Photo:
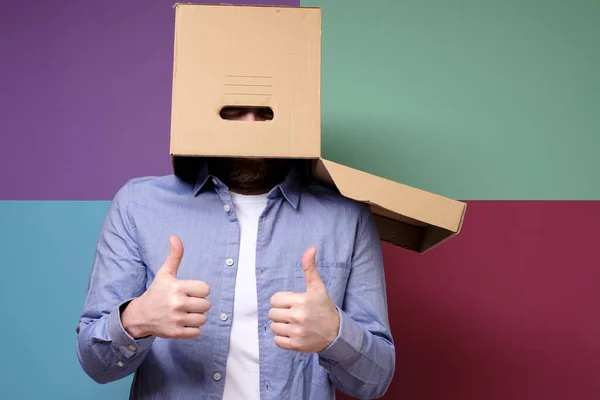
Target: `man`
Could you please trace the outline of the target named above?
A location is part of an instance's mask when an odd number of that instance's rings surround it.
[[[133,179],[120,189],[111,204],[100,233],[86,301],[78,327],[77,354],[84,371],[97,382],[108,383],[134,374],[131,399],[332,399],[336,389],[356,398],[375,398],[384,395],[394,374],[395,352],[388,321],[385,279],[379,235],[368,207],[306,178],[303,162],[279,159],[175,158],[175,175]],[[222,118],[253,121],[273,118],[266,108],[230,108],[223,111]]]

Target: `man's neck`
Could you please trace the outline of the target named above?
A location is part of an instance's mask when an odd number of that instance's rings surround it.
[[[244,195],[259,195],[267,193],[283,181],[289,173],[292,167],[292,160],[269,160],[263,165],[257,165],[250,161],[234,159],[214,159],[210,161],[209,168],[210,172],[219,178],[232,192]]]

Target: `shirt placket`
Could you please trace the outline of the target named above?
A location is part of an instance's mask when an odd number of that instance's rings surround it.
[[[277,214],[276,210],[279,206],[281,201],[281,197],[277,196],[268,198],[267,204],[259,220],[257,236],[256,261],[256,274],[258,305],[259,343],[260,392],[261,400],[272,399],[271,383],[269,380],[273,375],[273,368],[277,368],[276,363],[270,357],[268,350],[270,341],[274,339],[270,329],[270,321],[268,317],[270,306],[270,300],[267,289],[271,284],[267,275],[267,264],[268,257],[266,245],[270,236],[273,231],[275,220],[269,216]]]
[[[224,253],[221,258],[216,267],[221,269],[221,275],[222,277],[220,299],[213,312],[213,318],[216,318],[215,324],[217,325],[217,337],[213,360],[212,379],[215,386],[215,393],[219,393],[219,397],[223,393],[231,327],[237,271],[240,247],[240,226],[232,204],[231,196],[224,186],[215,179],[213,179],[214,188],[222,203],[222,211],[226,216],[225,223],[229,225],[226,230],[227,235]]]

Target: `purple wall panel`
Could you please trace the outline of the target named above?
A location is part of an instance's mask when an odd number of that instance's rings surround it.
[[[0,5],[0,183],[0,200],[108,200],[124,182],[131,177],[170,173],[169,140],[174,12],[173,1],[105,0],[96,2],[35,0],[4,2]],[[273,1],[229,1],[238,4],[300,5],[298,0]]]

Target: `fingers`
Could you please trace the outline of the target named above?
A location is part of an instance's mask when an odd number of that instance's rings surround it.
[[[288,309],[278,308],[272,308],[271,310],[270,308],[268,315],[270,320],[274,322],[288,323],[292,322],[293,317],[292,310]]]
[[[210,288],[205,282],[197,280],[180,281],[180,282],[186,294],[191,297],[200,298],[204,298],[208,296],[210,292]]]
[[[188,313],[183,319],[182,323],[184,327],[197,328],[198,328],[206,324],[207,320],[207,316],[205,314],[197,313]]]
[[[271,324],[271,331],[276,335],[274,339],[275,344],[279,347],[286,350],[295,350],[292,337],[293,335],[293,325],[289,324],[275,322]]]
[[[290,324],[275,322],[271,324],[271,331],[278,336],[287,337],[289,337],[288,338],[292,336],[292,327]]]
[[[199,327],[183,327],[176,329],[171,335],[167,336],[168,338],[177,339],[193,339],[199,336],[200,336],[201,330]]]
[[[272,295],[270,303],[275,308],[290,308],[298,302],[299,296],[297,293],[289,292],[279,292]]]
[[[210,301],[204,298],[188,297],[185,302],[185,310],[189,313],[205,313],[209,311],[211,307]]]
[[[292,344],[292,340],[288,337],[282,336],[276,336],[274,339],[275,344],[279,347],[285,350],[295,350],[295,348]]]

